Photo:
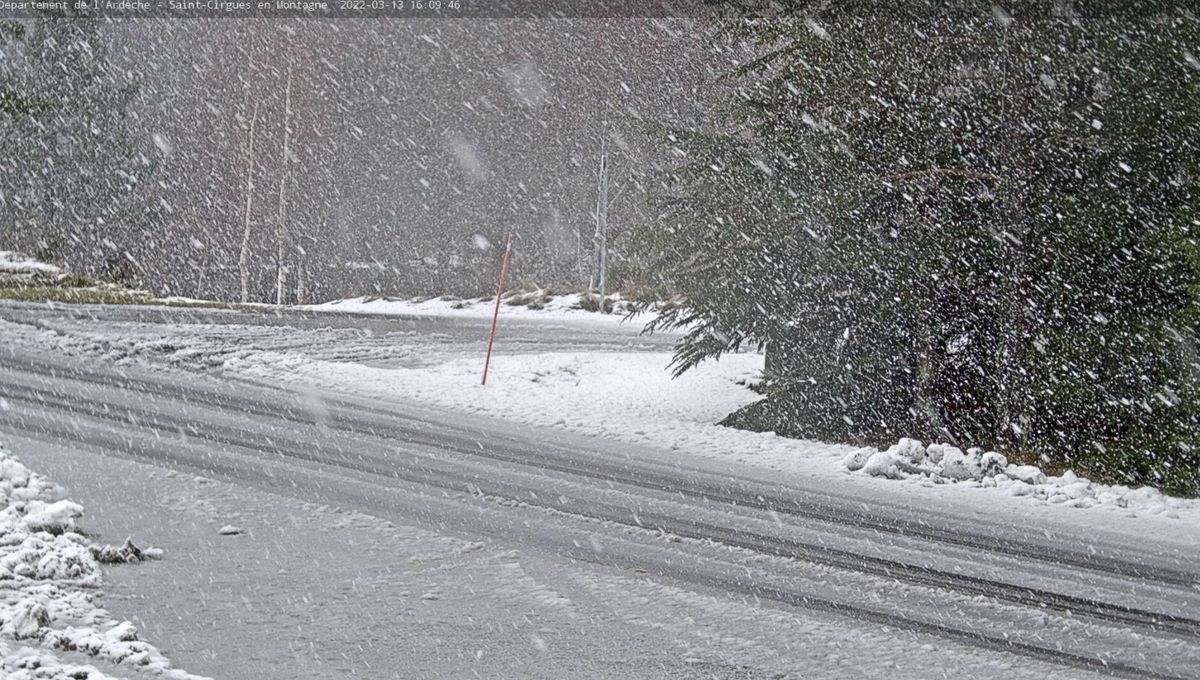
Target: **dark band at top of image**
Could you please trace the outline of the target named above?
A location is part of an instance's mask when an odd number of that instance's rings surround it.
[[[1173,3],[1105,0],[1082,4],[1054,2],[1019,2],[1006,10],[1003,3],[918,1],[856,1],[833,3],[804,0],[0,0],[0,17],[21,19],[53,14],[118,18],[443,18],[455,19],[554,18],[687,18],[704,19],[720,17],[764,18],[853,16],[876,20],[939,16],[1008,10],[1026,20],[1062,19],[1064,10],[1075,16],[1117,15],[1137,16]]]

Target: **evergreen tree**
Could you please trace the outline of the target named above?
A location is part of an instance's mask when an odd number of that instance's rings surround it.
[[[1196,18],[1168,9],[1133,16],[1113,10],[1082,17],[1059,3],[1012,16],[1001,10],[951,7],[915,11],[904,5],[841,8],[829,17],[736,21],[722,36],[731,54],[751,53],[732,73],[740,93],[706,130],[674,133],[681,163],[665,181],[660,221],[643,240],[646,252],[689,299],[689,311],[669,314],[659,323],[691,325],[676,357],[679,370],[748,342],[768,345],[768,397],[730,422],[796,435],[882,443],[901,435],[1007,449],[1114,478],[1196,492],[1194,342],[1197,270],[1194,241],[1198,75],[1186,50],[1198,39]]]
[[[160,208],[148,198],[146,183],[156,165],[144,142],[133,137],[129,124],[129,104],[136,90],[129,75],[116,70],[108,58],[103,22],[85,14],[46,14],[7,33],[4,50],[10,54],[8,85],[0,96],[0,145],[6,156],[0,163],[3,220],[10,225],[16,245],[31,250],[44,259],[72,258],[72,268],[94,274],[130,272],[137,259],[130,251],[154,246],[155,224]]]

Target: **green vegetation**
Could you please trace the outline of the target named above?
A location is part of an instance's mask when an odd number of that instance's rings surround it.
[[[115,67],[108,56],[109,42],[102,21],[87,11],[44,12],[28,22],[0,21],[0,48],[7,62],[0,66],[0,177],[4,177],[4,200],[0,200],[0,247],[25,249],[44,261],[68,259],[76,270],[136,286],[144,277],[139,264],[149,254],[178,251],[166,238],[162,215],[166,208],[145,192],[162,154],[156,153],[148,140],[135,137],[130,128],[130,104],[137,89],[130,72]]]
[[[18,255],[11,261],[6,260],[10,253],[0,253],[0,299],[33,302],[48,302],[86,304],[127,304],[173,306],[231,308],[236,306],[217,302],[165,299],[157,298],[142,290],[131,289],[120,285],[101,281],[73,272],[37,264],[21,264],[29,262],[24,256]]]
[[[1182,11],[1097,3],[1082,15],[1029,4],[1013,17],[998,9],[909,10],[902,3],[843,3],[830,16],[730,22],[716,36],[737,94],[702,129],[672,130],[667,139],[685,161],[663,177],[658,222],[643,230],[640,255],[690,302],[688,308],[665,312],[657,324],[691,326],[676,355],[677,371],[744,345],[767,345],[766,399],[727,420],[736,426],[839,441],[885,443],[903,436],[1000,450],[1052,466],[1074,466],[1101,480],[1154,485],[1176,494],[1200,494],[1200,364],[1196,353],[1200,287],[1197,198],[1200,180],[1200,64],[1192,51],[1200,44],[1200,18]]]

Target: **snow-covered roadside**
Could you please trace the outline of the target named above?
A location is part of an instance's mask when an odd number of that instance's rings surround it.
[[[110,283],[91,281],[53,264],[41,262],[21,252],[0,250],[0,288],[7,284],[51,286],[80,291],[120,293],[126,297],[114,295],[102,301],[107,304],[133,303],[144,306],[190,306],[212,308],[272,310],[293,309],[301,311],[343,313],[383,316],[431,316],[472,319],[490,319],[495,311],[495,297],[463,298],[449,296],[398,298],[386,296],[363,296],[304,305],[277,305],[269,303],[236,303],[181,296],[155,297],[146,291],[126,289]],[[679,300],[662,301],[630,319],[636,301],[623,298],[619,292],[605,297],[609,313],[598,313],[596,296],[583,293],[559,293],[544,289],[512,289],[502,294],[499,315],[505,318],[540,321],[570,320],[574,322],[635,326],[640,327],[654,319],[658,310],[667,305],[679,304]],[[85,297],[75,302],[88,302]]]
[[[0,251],[0,272],[11,274],[30,274],[38,272],[50,275],[56,275],[62,272],[57,266],[37,261],[21,253],[13,251]]]
[[[423,402],[479,414],[768,468],[791,474],[886,485],[891,480],[906,480],[910,487],[980,489],[1000,503],[1040,501],[1042,505],[1078,509],[1093,508],[1120,512],[1128,516],[1200,519],[1200,500],[1168,497],[1153,489],[1102,485],[1067,472],[1058,477],[1045,475],[1037,467],[1010,465],[1002,455],[975,450],[964,452],[949,446],[926,446],[909,439],[883,452],[732,429],[715,424],[726,415],[758,397],[744,386],[762,371],[762,355],[748,353],[727,355],[672,380],[668,367],[669,353],[624,353],[505,355],[493,363],[487,387],[479,385],[480,367],[478,358],[458,359],[431,366],[392,369],[337,362],[300,362],[260,356],[231,360],[226,366],[256,377],[293,380],[344,391]]]
[[[907,496],[917,503],[932,495],[1001,510],[1036,504],[1053,513],[1092,508],[1138,518],[1187,519],[1200,528],[1200,500],[1166,497],[1154,490],[1101,485],[1068,473],[1054,478],[1036,469],[983,463],[983,451],[951,452],[950,460],[964,459],[947,471],[937,455],[950,447],[939,447],[918,456],[894,448],[886,452],[735,430],[716,425],[724,416],[757,398],[743,383],[756,378],[763,364],[760,354],[733,354],[703,365],[672,381],[669,352],[577,353],[562,351],[496,356],[486,389],[478,385],[481,363],[479,356],[463,356],[461,347],[444,346],[438,336],[403,335],[357,338],[347,329],[298,332],[258,326],[187,326],[128,323],[41,329],[0,321],[0,330],[14,341],[120,362],[133,360],[185,369],[222,369],[254,378],[298,382],[356,394],[428,403],[457,410],[780,471],[790,476],[819,477],[844,490],[861,489],[865,495]],[[559,326],[575,325],[577,317],[564,317]]]
[[[77,680],[99,680],[115,677],[95,667],[71,662],[58,656],[62,652],[87,655],[116,668],[126,668],[140,674],[182,680],[198,678],[175,668],[154,646],[138,639],[138,631],[130,621],[116,621],[99,605],[97,588],[102,582],[101,562],[131,562],[158,555],[151,551],[138,551],[130,542],[121,547],[96,545],[82,534],[78,525],[84,508],[62,497],[62,489],[28,468],[0,446],[0,642],[0,677],[12,679],[71,678]]]
[[[70,271],[55,265],[39,261],[19,252],[0,250],[0,299],[10,299],[26,301],[99,302],[130,304],[143,304],[153,299],[147,291],[130,289],[120,285],[96,280]]]
[[[604,314],[588,310],[585,295],[578,293],[554,295],[541,291],[510,291],[503,294],[499,312],[500,317],[533,320],[566,320],[589,323],[643,325],[653,319],[654,311],[648,311],[631,319],[627,318],[633,307],[633,302],[624,299],[618,294],[607,296],[612,308],[610,313]],[[484,318],[490,319],[495,311],[495,298],[459,298],[446,296],[429,298],[422,297],[407,299],[366,296],[295,307],[309,311],[401,316],[436,316],[479,319]]]
[[[876,477],[936,484],[960,483],[967,486],[995,489],[1008,496],[1025,497],[1073,508],[1107,507],[1127,510],[1131,513],[1164,514],[1169,517],[1179,517],[1180,513],[1194,514],[1200,501],[1172,498],[1151,487],[1133,488],[1121,485],[1108,485],[1095,483],[1068,470],[1060,476],[1047,476],[1038,466],[1010,464],[1003,454],[972,448],[965,451],[950,445],[924,443],[907,437],[885,451],[867,448],[851,452],[842,461],[848,470]]]
[[[645,445],[779,469],[796,469],[797,461],[820,460],[831,470],[851,448],[815,442],[783,439],[772,434],[751,433],[715,425],[725,415],[758,398],[741,383],[755,379],[762,368],[762,355],[748,353],[727,355],[673,379],[667,366],[671,355],[659,352],[623,353],[555,353],[508,355],[493,358],[487,386],[480,385],[482,362],[479,357],[458,358],[418,368],[385,369],[354,363],[314,361],[297,362],[281,355],[273,359],[261,355],[230,360],[225,367],[254,378],[290,380],[343,391],[426,403],[456,410]]]

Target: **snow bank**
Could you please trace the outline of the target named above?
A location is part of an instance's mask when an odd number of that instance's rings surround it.
[[[773,469],[801,470],[817,460],[827,460],[831,470],[847,448],[815,442],[784,439],[769,433],[753,433],[716,425],[725,415],[759,398],[744,383],[757,379],[762,367],[763,355],[751,353],[725,355],[719,361],[707,362],[674,380],[668,367],[672,354],[664,352],[562,353],[494,355],[487,386],[479,385],[483,362],[476,356],[409,368],[384,368],[354,363],[317,361],[264,363],[261,356],[230,360],[224,368],[259,378],[300,382],[354,393],[410,400],[510,420],[728,461],[747,462]]]
[[[447,296],[430,298],[421,297],[406,299],[366,296],[298,307],[305,310],[380,315],[436,316],[470,318],[491,318],[495,309],[495,298],[459,298]],[[603,314],[588,310],[587,296],[580,293],[554,295],[541,290],[521,292],[511,291],[503,295],[499,313],[501,317],[540,320],[569,318],[573,320],[613,324],[628,322],[626,317],[633,309],[634,301],[623,299],[618,293],[606,297],[612,307],[611,313]],[[633,320],[632,323],[644,323],[653,319],[654,311],[649,311]]]
[[[0,445],[0,678],[74,678],[94,680],[111,677],[90,666],[65,663],[54,654],[60,651],[83,653],[112,664],[133,667],[151,675],[181,680],[197,678],[173,667],[154,646],[138,639],[137,629],[129,621],[116,621],[97,604],[99,594],[94,590],[102,581],[101,561],[136,561],[156,553],[138,550],[128,541],[121,547],[96,545],[79,532],[78,525],[84,508],[62,497],[62,489],[26,467]]]
[[[997,490],[1009,496],[1029,498],[1068,507],[1085,508],[1097,506],[1108,506],[1144,514],[1174,516],[1177,510],[1192,508],[1196,503],[1169,497],[1150,487],[1132,488],[1119,485],[1106,485],[1095,483],[1068,470],[1060,476],[1047,476],[1038,466],[1010,464],[1003,454],[972,448],[965,451],[953,446],[942,444],[925,445],[917,440],[905,438],[885,451],[865,448],[851,452],[842,461],[848,470],[875,477],[894,479],[916,479],[934,484],[960,483]]]
[[[108,675],[91,666],[63,662],[51,653],[22,646],[11,646],[0,638],[0,678],[7,680],[117,680],[114,676]]]
[[[997,490],[1006,495],[992,498],[1001,505],[1024,496],[1065,507],[1118,509],[1129,515],[1200,518],[1200,501],[1167,497],[1151,488],[1134,489],[1097,484],[1069,473],[1051,478],[1035,466],[1014,465],[999,453],[905,440],[885,451],[779,437],[771,433],[756,433],[716,425],[725,415],[759,398],[744,385],[758,377],[762,367],[761,354],[732,354],[704,364],[674,380],[667,369],[670,353],[639,352],[635,353],[555,353],[495,356],[487,387],[479,385],[480,363],[476,357],[411,368],[384,368],[344,362],[278,361],[268,365],[262,356],[239,358],[227,362],[224,367],[257,377],[288,380],[357,393],[412,400],[475,413],[717,459],[745,463],[798,475],[827,477],[833,484],[849,469],[870,477],[911,480],[929,487],[943,484]]]
[[[0,273],[23,274],[32,274],[36,272],[52,275],[59,274],[62,270],[58,267],[50,264],[39,262],[23,254],[12,251],[0,251]]]

